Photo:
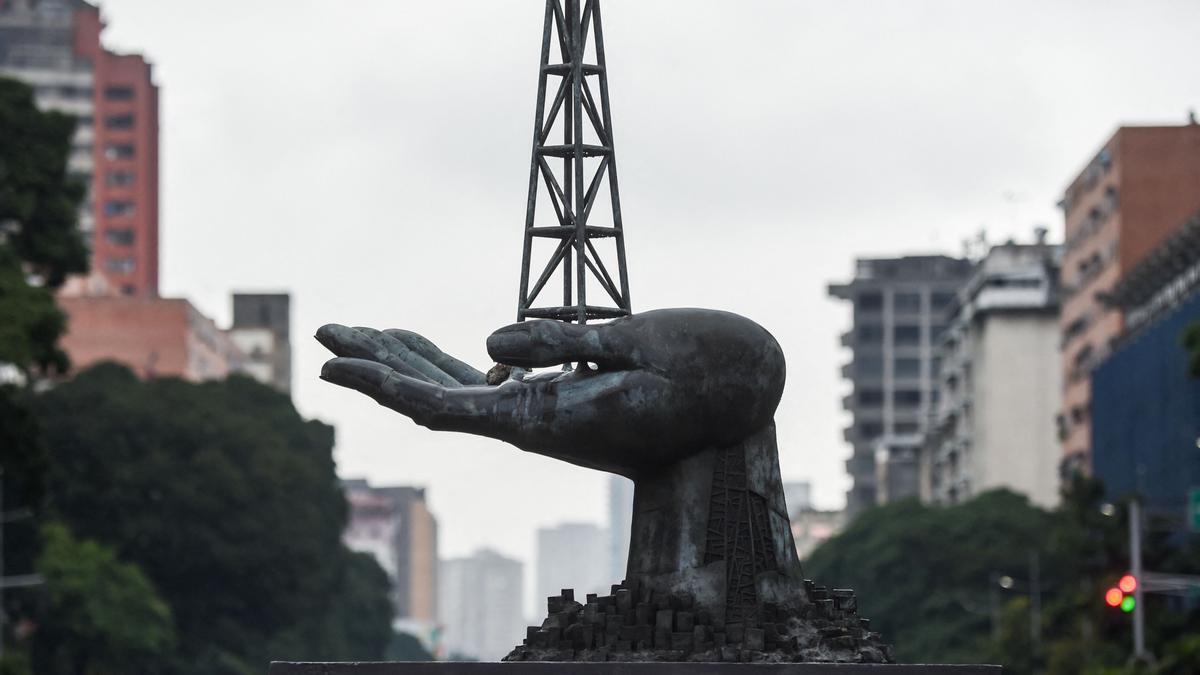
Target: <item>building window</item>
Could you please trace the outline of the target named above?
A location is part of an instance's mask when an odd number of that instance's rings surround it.
[[[104,93],[105,99],[111,101],[124,101],[133,100],[135,93],[133,87],[126,85],[113,85],[105,88]]]
[[[931,304],[934,310],[939,310],[944,309],[952,303],[955,297],[955,293],[940,291],[938,292],[933,292],[931,296]]]
[[[87,128],[93,125],[93,115],[76,115],[76,121],[77,127],[83,128]]]
[[[133,272],[136,266],[134,258],[128,257],[110,257],[105,260],[105,269],[110,272],[119,273],[129,273]]]
[[[919,293],[901,292],[893,295],[893,307],[896,312],[909,312],[907,313],[919,312],[921,308],[921,296]]]
[[[125,200],[109,200],[104,203],[104,216],[132,216],[134,213],[134,202]]]
[[[67,85],[58,88],[56,92],[58,96],[68,99],[91,99],[93,90],[89,87],[79,87]]]
[[[108,129],[132,129],[134,125],[134,115],[130,113],[108,115],[105,119],[105,127]]]
[[[857,425],[860,437],[868,439],[876,437],[882,434],[883,429],[881,424],[873,422],[861,423]]]
[[[135,180],[135,175],[133,171],[114,170],[106,171],[106,185],[109,187],[124,187],[133,185]]]
[[[921,373],[921,361],[917,358],[895,358],[893,365],[893,372],[895,377],[913,378],[920,377]]]
[[[917,423],[911,422],[894,423],[894,433],[899,434],[914,434],[919,431],[919,427]]]
[[[127,159],[135,156],[135,149],[133,144],[129,143],[109,143],[105,149],[105,157],[110,160],[119,159]]]
[[[116,245],[125,246],[133,245],[135,238],[135,234],[133,229],[129,228],[107,228],[104,233],[104,238],[106,242]]]
[[[881,294],[876,292],[859,294],[855,302],[855,307],[856,311],[881,311],[883,306],[883,299]]]
[[[913,345],[919,344],[921,333],[919,325],[895,325],[893,328],[893,343],[898,346]]]
[[[883,391],[872,389],[865,389],[856,392],[856,399],[858,404],[866,406],[878,406],[883,404]]]
[[[883,394],[881,390],[867,389],[857,392],[856,397],[858,404],[866,406],[875,406],[882,405],[883,401]]]
[[[893,398],[894,406],[898,408],[914,408],[919,406],[921,402],[921,392],[918,390],[904,389],[899,389],[893,392]]]
[[[875,324],[863,324],[857,326],[855,329],[856,336],[859,342],[866,343],[880,343],[883,339],[883,326]]]
[[[854,359],[854,370],[856,377],[881,377],[883,370],[882,359],[876,356],[856,356]]]

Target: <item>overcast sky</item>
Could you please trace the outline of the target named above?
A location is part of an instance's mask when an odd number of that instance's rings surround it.
[[[1120,123],[1183,123],[1188,108],[1200,106],[1200,1],[977,2],[605,0],[604,23],[634,310],[695,305],[739,312],[767,326],[787,352],[789,378],[777,417],[783,478],[813,480],[818,506],[839,507],[847,487],[840,365],[849,357],[837,344],[850,319],[848,308],[826,297],[826,284],[851,277],[854,257],[961,251],[961,241],[985,227],[991,239],[1028,238],[1039,223],[1061,240],[1062,220],[1054,205],[1069,181]],[[105,0],[108,45],[148,55],[162,90],[162,286],[166,295],[187,296],[219,321],[228,321],[230,291],[288,289],[293,297],[294,394],[302,413],[336,425],[338,470],[376,482],[426,485],[439,521],[443,556],[463,555],[483,545],[532,561],[535,528],[565,520],[603,521],[605,475],[516,450],[497,441],[430,432],[350,391],[317,380],[326,352],[309,336],[324,322],[415,329],[476,366],[488,367],[484,338],[514,318],[543,5],[539,0],[424,1]]]

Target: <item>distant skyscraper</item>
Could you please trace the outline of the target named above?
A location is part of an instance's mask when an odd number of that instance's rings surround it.
[[[1153,249],[1168,239],[1200,206],[1200,125],[1193,122],[1184,126],[1120,127],[1067,188],[1060,204],[1064,211],[1065,229],[1064,255],[1061,268],[1062,310],[1060,315],[1063,382],[1060,424],[1063,476],[1090,471],[1091,441],[1090,373],[1107,356],[1123,328],[1123,310],[1106,306],[1101,299]]]
[[[853,303],[853,328],[841,338],[842,344],[852,350],[854,359],[841,370],[853,385],[853,392],[843,400],[845,408],[854,415],[852,425],[845,430],[845,439],[853,445],[853,453],[846,465],[854,483],[847,496],[847,510],[850,516],[878,502],[876,453],[882,450],[882,460],[891,490],[884,490],[887,497],[916,496],[916,482],[904,488],[898,479],[909,464],[915,467],[920,438],[935,392],[932,383],[932,345],[946,323],[943,314],[972,268],[970,261],[941,256],[911,256],[892,259],[859,259],[853,281],[829,286],[830,295]],[[897,493],[911,490],[911,496]]]
[[[286,393],[290,392],[291,376],[290,319],[290,297],[288,293],[265,294],[234,293],[233,298],[233,323],[229,332],[231,337],[246,355],[243,370],[262,382]]]
[[[364,479],[342,481],[351,513],[342,539],[350,549],[373,554],[393,583],[392,596],[398,629],[415,634],[428,641],[431,637],[437,617],[437,524],[427,505],[424,488],[408,487],[371,487]]]
[[[438,589],[440,599],[438,616],[443,627],[442,644],[445,657],[463,656],[485,661],[498,661],[525,638],[525,623],[522,612],[523,582],[523,567],[520,561],[508,558],[489,550],[481,550],[469,557],[444,560],[440,565]]]
[[[154,297],[158,294],[159,259],[158,212],[159,190],[158,89],[152,80],[151,65],[141,55],[113,53],[102,46],[100,36],[104,26],[99,8],[81,0],[5,0],[0,3],[0,75],[22,80],[33,87],[40,108],[65,112],[77,117],[77,128],[68,165],[69,172],[90,187],[78,224],[89,239],[92,255],[90,277],[71,279],[61,292],[65,295],[116,295]]]
[[[612,584],[621,580],[610,580],[610,569],[609,536],[605,529],[591,523],[565,523],[549,528],[539,528],[537,536],[537,557],[535,606],[540,612],[544,611],[547,597],[559,595],[562,588],[574,589],[576,597],[583,597],[588,593],[607,592]]]
[[[627,568],[633,508],[633,499],[634,485],[628,478],[611,474],[608,483],[609,549],[610,561],[608,579],[610,585],[624,580]]]

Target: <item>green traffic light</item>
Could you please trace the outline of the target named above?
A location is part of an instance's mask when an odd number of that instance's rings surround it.
[[[1135,607],[1135,600],[1133,596],[1125,596],[1120,605],[1121,610],[1126,613],[1132,612]]]

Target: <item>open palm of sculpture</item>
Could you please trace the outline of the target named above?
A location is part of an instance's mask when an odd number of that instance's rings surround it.
[[[430,341],[412,332],[327,325],[318,330],[317,339],[338,356],[324,365],[322,379],[357,390],[429,429],[464,432],[499,439],[524,450],[637,479],[707,448],[731,446],[770,425],[783,388],[785,370],[783,354],[776,340],[762,327],[742,316],[713,310],[667,309],[633,315],[604,324],[578,325],[542,320],[514,324],[497,330],[487,340],[487,352],[496,362],[516,367],[513,376],[497,386],[487,386],[484,373],[442,352]],[[566,364],[580,364],[573,370],[530,375],[525,369]]]

